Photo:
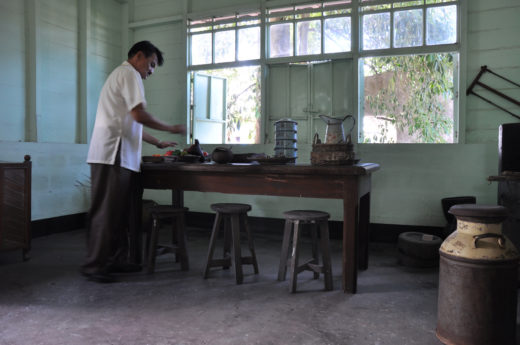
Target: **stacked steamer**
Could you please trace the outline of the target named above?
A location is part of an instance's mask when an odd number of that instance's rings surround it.
[[[294,163],[297,157],[297,122],[290,119],[282,119],[275,122],[274,127],[275,125],[275,157],[284,157],[290,159],[290,161]]]

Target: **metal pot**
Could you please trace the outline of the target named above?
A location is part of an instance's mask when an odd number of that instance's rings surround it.
[[[218,163],[223,164],[231,162],[233,158],[233,154],[230,148],[220,147],[216,147],[218,148],[215,148],[211,155],[211,159],[215,162]]]

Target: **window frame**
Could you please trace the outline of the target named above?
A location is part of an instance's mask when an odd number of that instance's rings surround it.
[[[263,23],[266,43],[265,54],[265,59],[268,64],[299,62],[310,62],[318,60],[341,59],[352,58],[354,48],[352,39],[353,33],[352,27],[354,21],[353,14],[354,1],[344,1],[347,5],[323,5],[339,2],[339,1],[319,1],[309,2],[297,1],[291,4],[271,6],[265,8],[264,13],[265,19]],[[329,53],[325,53],[325,42],[324,38],[325,20],[335,18],[346,18],[350,18],[351,31],[350,44],[350,49],[342,52]],[[320,53],[316,54],[297,55],[297,23],[304,22],[311,20],[320,20],[321,24],[321,46]],[[280,57],[271,57],[269,48],[271,39],[269,34],[271,25],[290,23],[292,26],[292,55]],[[311,4],[321,5],[321,9],[301,9],[298,7],[303,7]],[[320,17],[311,17],[295,18],[298,16],[309,14],[317,13],[321,12]],[[326,15],[325,12],[330,12],[337,10],[345,10],[347,13],[339,13]],[[285,17],[291,17],[280,21],[270,21],[270,18]],[[277,11],[280,9],[285,9],[285,11]]]
[[[309,62],[342,59],[353,59],[352,83],[356,86],[351,96],[355,99],[353,112],[358,115],[357,125],[353,132],[359,143],[362,142],[361,129],[363,124],[362,101],[359,97],[360,89],[359,71],[361,59],[368,57],[403,55],[412,55],[434,53],[459,53],[459,64],[458,73],[454,78],[455,97],[454,102],[454,134],[453,143],[464,143],[464,131],[459,130],[464,127],[465,93],[460,90],[461,85],[465,85],[466,75],[465,69],[459,67],[466,62],[466,30],[462,30],[467,24],[467,0],[444,0],[440,3],[426,3],[431,0],[420,0],[423,4],[403,7],[392,6],[393,4],[411,2],[412,0],[405,1],[389,0],[345,0],[314,1],[302,0],[261,0],[260,4],[253,5],[246,10],[232,7],[215,11],[212,16],[207,12],[199,14],[193,13],[186,13],[187,53],[186,61],[188,74],[200,70],[216,69],[256,65],[261,67],[261,144],[267,143],[267,136],[266,125],[268,121],[266,113],[268,101],[266,88],[269,75],[268,70],[271,65],[290,63]],[[215,53],[214,35],[212,35],[212,63],[196,65],[191,65],[191,36],[198,33],[189,31],[195,26],[189,24],[190,20],[213,20],[218,12],[224,14],[220,17],[228,16],[230,21],[236,21],[237,17],[250,13],[257,13],[256,19],[258,23],[235,27],[235,60],[231,62],[214,63]],[[426,45],[427,8],[448,6],[457,5],[456,28],[456,43],[433,45]],[[317,12],[317,9],[299,9],[299,7],[321,3],[322,15],[318,17],[321,21],[321,53],[312,55],[296,55],[296,28],[297,22],[311,20],[315,18],[296,18],[297,15]],[[399,11],[417,9],[423,9],[423,23],[422,42],[421,46],[403,47],[393,48],[394,38],[394,13]],[[362,50],[362,15],[381,12],[391,12],[390,27],[390,48],[367,50]],[[326,19],[337,17],[350,17],[351,33],[350,41],[351,45],[349,52],[324,53],[325,40],[323,34]],[[286,57],[269,57],[269,46],[270,42],[269,29],[272,24],[281,22],[270,22],[269,18],[282,16],[283,15],[293,16],[285,21],[293,24],[293,55]],[[254,27],[260,26],[260,59],[238,60],[238,28]],[[326,10],[343,9],[347,12],[329,15],[323,15],[323,3],[342,2],[337,7],[331,6]],[[363,6],[391,5],[387,9],[364,11]],[[208,32],[213,32],[230,29],[228,28],[212,28]],[[269,11],[286,8],[287,10],[269,14]],[[224,20],[218,24],[225,24]],[[199,26],[205,26],[202,22]]]
[[[186,21],[187,43],[187,66],[189,71],[215,69],[229,67],[237,67],[245,65],[259,65],[262,55],[261,49],[262,35],[262,22],[260,10],[251,10],[253,11],[237,12],[231,15],[220,16],[203,17],[199,19],[190,19],[189,15]],[[238,60],[239,50],[239,30],[254,27],[260,27],[260,50],[258,59],[242,60]],[[226,31],[235,30],[235,45],[234,60],[225,62],[215,62],[215,33]],[[211,63],[192,65],[192,37],[202,34],[211,34]],[[241,25],[240,23],[250,22],[248,21],[258,21],[258,23],[253,23]]]
[[[357,139],[359,143],[363,143],[363,115],[362,111],[364,99],[361,99],[363,83],[359,80],[362,59],[368,57],[377,57],[403,55],[417,55],[433,53],[459,53],[458,69],[454,75],[454,97],[453,116],[454,120],[453,127],[453,140],[452,144],[462,143],[464,140],[462,128],[465,120],[460,117],[465,113],[464,109],[465,99],[465,93],[460,90],[461,85],[465,85],[465,70],[459,67],[466,61],[465,30],[461,29],[465,26],[467,16],[466,3],[467,0],[445,0],[445,2],[432,4],[425,4],[429,0],[424,0],[422,5],[395,8],[391,5],[395,3],[411,2],[412,0],[405,1],[391,0],[352,0],[358,3],[357,11],[364,6],[390,5],[391,9],[385,9],[366,11],[359,11],[356,23],[357,35],[358,43],[355,54],[354,75],[358,78],[357,82],[357,108],[356,112],[358,116]],[[457,5],[457,14],[456,37],[455,43],[434,45],[426,45],[426,9],[433,7],[451,6],[449,5]],[[393,40],[394,32],[393,22],[394,12],[418,8],[424,8],[423,13],[423,40],[422,45],[410,47],[401,47],[397,48],[393,47]],[[363,14],[381,13],[391,11],[390,26],[390,48],[366,50],[361,49],[363,37],[362,24],[362,18]],[[369,143],[374,144],[392,145],[394,143]],[[424,145],[424,143],[414,143],[417,144]]]

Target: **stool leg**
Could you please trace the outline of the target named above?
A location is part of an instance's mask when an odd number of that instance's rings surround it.
[[[309,226],[311,234],[312,246],[312,263],[318,265],[319,265],[319,255],[318,248],[317,229],[317,225],[314,223],[310,223]],[[319,279],[319,273],[317,272],[313,272],[313,278],[315,279]]]
[[[220,226],[221,222],[221,214],[217,212],[216,214],[214,223],[210,239],[209,247],[207,257],[206,264],[203,275],[204,279],[207,279],[211,265],[210,264],[213,258],[213,255],[215,244]]]
[[[232,238],[231,237],[231,229],[230,216],[228,215],[223,215],[224,227],[224,237],[223,254],[223,258],[230,258]],[[224,264],[223,269],[229,269],[230,265],[225,265]]]
[[[257,261],[256,254],[254,247],[254,241],[252,232],[249,226],[247,218],[247,214],[244,214],[240,215],[241,224],[242,223],[247,235],[248,239],[248,245],[251,253],[253,268],[254,266],[254,273],[257,274],[259,273],[258,265]]]
[[[287,266],[288,258],[288,254],[290,242],[290,238],[292,229],[292,223],[290,220],[286,220],[285,222],[283,238],[280,259],[278,275],[278,281],[282,281],[286,279]]]
[[[294,220],[294,227],[293,242],[291,258],[290,271],[290,277],[291,281],[290,286],[290,292],[292,293],[296,292],[297,283],[298,267],[299,246],[300,230],[300,225],[298,220]]]
[[[329,236],[328,221],[324,221],[319,223],[320,231],[321,242],[323,261],[323,269],[325,284],[325,290],[332,290],[333,288],[332,272],[331,263],[330,249]]]
[[[148,251],[147,264],[147,273],[149,274],[153,273],[155,268],[156,250],[157,246],[159,229],[160,225],[160,224],[158,220],[159,219],[153,218],[153,225],[151,231]]]
[[[178,239],[179,231],[179,222],[177,221],[180,215],[176,215],[175,218],[176,218],[174,222],[172,222],[171,229],[171,246],[176,247],[180,246]],[[175,256],[175,261],[176,263],[180,261],[181,259],[180,254],[176,250],[174,254]]]
[[[149,225],[146,230],[145,237],[144,254],[143,259],[144,257],[144,264],[148,264],[147,263],[149,252],[150,243],[152,230],[153,225],[153,221],[151,220]]]
[[[187,250],[187,246],[185,220],[184,213],[179,213],[176,218],[177,222],[176,231],[176,236],[178,248],[178,253],[177,258],[178,257],[181,264],[181,270],[185,271],[189,270],[189,260]]]
[[[234,261],[235,267],[236,283],[240,285],[243,281],[243,275],[241,257],[240,234],[240,228],[239,215],[233,214],[231,217],[231,226],[233,246]]]

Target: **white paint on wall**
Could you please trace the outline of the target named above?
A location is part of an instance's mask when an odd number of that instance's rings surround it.
[[[35,100],[25,100],[25,74],[28,68],[25,64],[25,45],[24,18],[27,2],[16,0],[1,0],[0,5],[0,58],[3,78],[0,82],[0,103],[2,110],[0,117],[0,160],[21,162],[27,153],[32,156],[32,219],[36,220],[86,212],[90,202],[89,190],[80,184],[88,185],[90,170],[86,163],[87,145],[75,143],[78,83],[87,83],[88,127],[92,127],[100,90],[108,74],[123,61],[121,54],[121,21],[120,4],[113,1],[91,0],[91,29],[89,45],[89,69],[86,80],[78,80],[78,9],[75,1],[63,0],[38,0],[38,8],[36,12],[37,34],[38,43],[34,52],[38,67],[36,73],[38,108],[38,118],[39,142],[23,142],[25,135],[26,108],[33,105],[27,103]]]
[[[497,145],[499,124],[518,121],[471,95],[466,100],[465,127],[461,129],[465,135],[465,143],[450,145],[357,145],[356,150],[363,162],[381,163],[381,170],[373,173],[371,222],[378,223],[441,226],[445,223],[440,204],[440,198],[464,195],[475,195],[479,203],[496,203],[497,186],[486,181],[487,176],[496,174],[498,162]],[[22,161],[24,153],[33,156],[33,220],[87,211],[89,199],[73,183],[88,173],[88,166],[84,162],[88,145],[68,143],[18,143],[23,140],[25,108],[24,92],[25,52],[23,16],[24,2],[16,0],[2,0],[0,4],[0,58],[14,63],[1,66],[4,77],[0,82],[0,100],[3,110],[0,120],[0,160]],[[121,37],[133,37],[133,41],[149,39],[165,51],[166,62],[145,85],[152,112],[166,121],[184,123],[186,119],[186,75],[184,41],[185,32],[180,22],[168,22],[148,27],[135,27],[129,36],[121,32],[121,7],[135,3],[135,8],[127,9],[132,16],[127,22],[154,20],[182,14],[184,1],[148,0],[136,0],[123,5],[115,1],[91,0],[91,32],[89,46],[88,96],[89,108],[87,127],[92,127],[99,92],[109,72],[124,59],[120,51],[127,51]],[[483,64],[498,72],[520,83],[520,48],[517,38],[520,33],[520,3],[516,0],[468,0],[467,61],[461,66],[467,73],[467,84],[471,81]],[[65,128],[72,125],[68,117],[75,118],[75,101],[58,104],[61,97],[75,98],[75,83],[84,82],[76,80],[74,68],[75,35],[74,18],[62,19],[76,14],[75,2],[63,0],[44,0],[41,5],[42,34],[54,49],[44,49],[36,56],[51,84],[37,87],[48,87],[45,113],[60,114],[53,121],[66,122]],[[224,201],[251,202],[254,216],[279,217],[285,209],[319,207],[331,212],[333,219],[341,219],[341,202],[332,200],[247,196],[201,193],[186,193],[186,205],[193,211],[210,212],[209,203]],[[188,11],[209,11],[216,8],[243,7],[261,3],[257,1],[227,0],[210,1],[194,0],[188,3]],[[232,147],[235,152],[258,152],[273,153],[273,144]],[[146,191],[145,198],[153,198],[161,202],[170,202],[169,192]],[[309,162],[310,145],[299,144],[299,163]],[[145,144],[144,154],[159,153],[156,148]],[[496,84],[501,90],[515,94],[515,90]],[[48,137],[60,135],[51,131],[41,134]],[[56,42],[49,34],[56,34],[63,42]],[[64,63],[61,72],[53,68],[57,64]],[[210,152],[214,147],[208,146],[205,150]]]

